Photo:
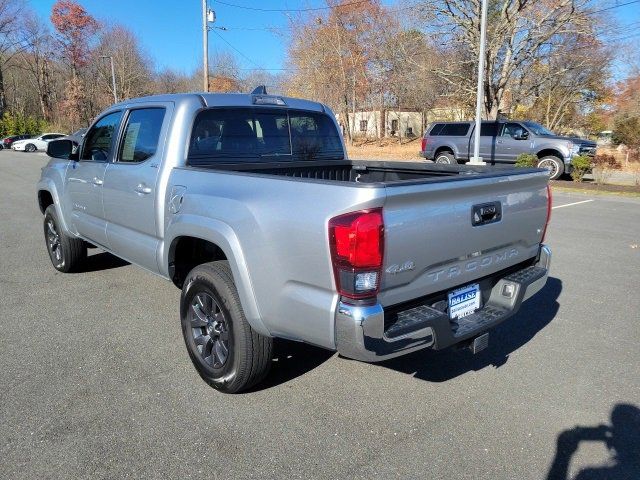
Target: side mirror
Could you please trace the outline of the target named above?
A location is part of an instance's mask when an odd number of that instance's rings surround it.
[[[528,139],[529,135],[530,134],[526,131],[524,131],[514,136],[514,139],[519,140],[524,140]]]
[[[66,139],[60,140],[53,140],[47,143],[47,155],[54,158],[63,159],[74,160],[78,160],[78,145],[74,142],[70,140]]]

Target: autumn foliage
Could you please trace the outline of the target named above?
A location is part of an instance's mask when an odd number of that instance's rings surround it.
[[[65,56],[73,70],[85,66],[88,60],[90,51],[89,46],[90,41],[97,31],[98,27],[97,21],[90,15],[86,11],[81,5],[71,0],[59,0],[53,5],[50,19],[57,32],[57,38],[61,46]]]

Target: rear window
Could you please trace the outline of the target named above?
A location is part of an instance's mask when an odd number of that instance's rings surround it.
[[[435,124],[431,129],[429,132],[429,135],[434,136],[438,136],[444,125],[444,124],[439,123],[441,124]]]
[[[466,136],[469,130],[469,124],[463,123],[450,123],[448,124],[436,124],[431,130],[429,135],[436,136]]]
[[[254,109],[250,108],[240,109],[207,109],[199,113],[194,122],[189,148],[188,163],[195,166],[227,161],[234,162],[306,161],[343,159],[344,155],[340,138],[333,121],[325,114],[312,112],[280,109],[274,110],[259,108]]]

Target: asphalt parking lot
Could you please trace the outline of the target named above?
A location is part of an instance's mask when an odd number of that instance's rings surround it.
[[[271,375],[261,389],[237,396],[222,395],[204,384],[192,366],[183,345],[178,318],[179,291],[167,282],[94,249],[85,273],[60,274],[49,264],[34,187],[46,156],[0,151],[0,329],[0,478],[324,478],[561,479],[590,474],[583,478],[640,479],[640,201],[636,199],[556,193],[548,241],[554,254],[551,278],[543,291],[525,304],[519,314],[492,332],[489,349],[475,356],[466,351],[421,352],[377,365],[352,362],[318,348],[279,341]]]

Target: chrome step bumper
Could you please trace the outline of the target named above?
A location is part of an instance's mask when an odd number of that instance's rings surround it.
[[[420,305],[397,312],[397,320],[385,329],[385,310],[380,304],[359,306],[340,302],[336,314],[336,341],[338,353],[346,357],[369,362],[378,362],[429,347],[440,349],[471,339],[497,325],[517,312],[521,304],[543,288],[547,280],[550,266],[551,250],[542,244],[538,261],[534,265],[526,267],[497,279],[482,307],[474,313],[455,322],[449,319],[448,313],[435,309],[428,305]]]

